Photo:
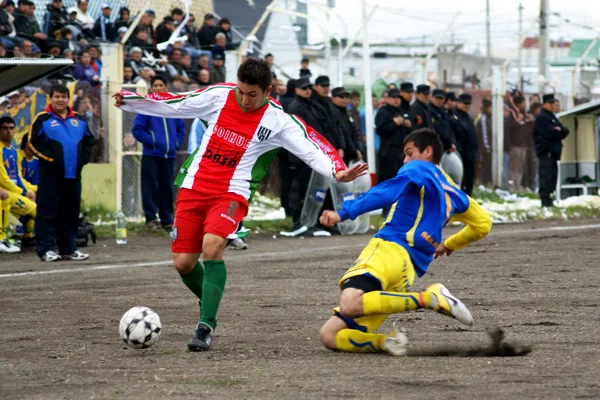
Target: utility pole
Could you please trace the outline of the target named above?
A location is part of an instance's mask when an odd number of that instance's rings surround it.
[[[372,80],[370,58],[370,50],[368,28],[368,22],[369,16],[367,12],[367,0],[361,0],[362,20],[362,45],[363,67],[364,92],[365,114],[365,123],[367,142],[367,158],[369,161],[369,171],[371,178],[372,186],[376,181],[376,155],[374,147],[374,120],[372,98]]]
[[[522,55],[523,39],[522,41],[523,35],[522,14],[523,8],[522,3],[519,3],[519,27],[518,60],[518,76],[519,84],[518,86],[521,92],[523,91],[523,83],[522,62]]]
[[[539,36],[539,57],[538,64],[540,80],[539,83],[539,92],[541,96],[545,93],[545,82],[548,78],[547,73],[546,62],[548,51],[549,42],[548,29],[549,0],[540,0],[540,10],[539,23],[540,27]]]
[[[486,52],[485,69],[485,73],[484,78],[487,77],[490,72],[491,64],[491,56],[492,58],[491,50],[490,17],[490,0],[486,0]]]

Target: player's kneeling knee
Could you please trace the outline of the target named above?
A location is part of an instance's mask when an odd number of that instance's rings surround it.
[[[327,325],[325,325],[321,328],[320,333],[320,340],[324,347],[330,350],[336,350],[336,338],[337,332],[327,328]]]
[[[353,293],[349,293],[349,296],[343,293],[340,299],[340,313],[343,317],[350,318],[354,318],[362,316],[362,299],[360,295],[354,295]]]

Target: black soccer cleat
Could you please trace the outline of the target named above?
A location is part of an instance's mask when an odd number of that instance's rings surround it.
[[[208,351],[211,345],[212,339],[213,329],[205,323],[199,322],[197,326],[193,336],[188,343],[188,347],[189,351],[193,352]]]

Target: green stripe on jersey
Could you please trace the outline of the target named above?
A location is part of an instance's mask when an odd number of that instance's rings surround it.
[[[269,100],[269,104],[276,108],[276,109],[283,110],[283,108],[272,101]]]
[[[212,86],[214,87],[210,87],[203,91],[199,93],[194,93],[187,95],[184,97],[179,99],[169,100],[163,101],[163,103],[170,104],[172,104],[180,102],[190,98],[196,97],[202,94],[210,91],[214,89],[227,89],[231,90],[235,89],[235,87],[225,86]]]
[[[250,190],[250,195],[248,201],[250,203],[257,189],[260,182],[266,174],[269,166],[276,155],[280,149],[279,148],[275,148],[259,156],[251,171]]]
[[[175,181],[174,185],[181,189],[183,182],[187,175],[188,171],[188,170],[194,159],[199,150],[200,146],[198,146],[198,148],[189,156],[188,157],[185,162],[180,169]]]

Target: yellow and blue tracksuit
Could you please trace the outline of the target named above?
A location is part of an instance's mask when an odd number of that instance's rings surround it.
[[[5,210],[10,210],[11,213],[21,218],[24,228],[24,236],[28,238],[33,237],[34,222],[36,215],[36,203],[25,196],[28,191],[36,192],[36,187],[25,180],[22,176],[19,167],[17,150],[11,146],[1,144],[0,161],[4,165],[0,170],[0,187],[8,191],[10,197],[3,203],[2,228],[2,233],[0,239],[6,239],[6,231],[8,224],[8,214]]]
[[[65,119],[56,113],[49,106],[36,116],[27,137],[29,147],[39,159],[40,166],[37,199],[38,208],[35,226],[37,254],[41,257],[48,251],[56,251],[58,246],[59,254],[71,254],[77,250],[76,239],[78,227],[81,196],[81,172],[84,165],[88,163],[91,157],[95,140],[89,129],[86,119],[69,109]]]
[[[30,161],[27,157],[24,150],[20,149],[18,152],[18,165],[20,169],[21,175],[26,181],[35,186],[36,191],[39,178],[39,160],[37,157],[33,157]]]
[[[360,276],[370,278],[378,290],[363,294],[363,317],[351,319],[341,316],[337,308],[333,311],[346,322],[349,329],[340,330],[336,339],[338,350],[358,352],[379,351],[385,335],[378,335],[373,333],[387,317],[390,311],[394,313],[429,307],[431,292],[414,293],[408,292],[416,276],[421,277],[426,273],[435,251],[442,242],[442,229],[449,221],[460,221],[466,225],[462,230],[445,240],[443,244],[448,250],[458,250],[486,236],[491,228],[491,217],[476,202],[460,190],[448,176],[435,164],[424,161],[411,161],[400,169],[396,176],[376,186],[356,199],[344,202],[339,214],[342,220],[353,219],[366,212],[392,206],[385,222],[352,266],[340,280],[340,288],[349,278]]]

